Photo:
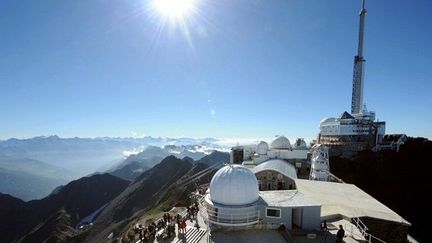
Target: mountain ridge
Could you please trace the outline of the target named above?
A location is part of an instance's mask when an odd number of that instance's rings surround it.
[[[94,227],[91,231],[89,237],[86,238],[86,242],[95,242],[104,240],[112,232],[118,235],[123,228],[139,213],[147,210],[161,199],[169,187],[176,182],[190,170],[193,165],[188,161],[180,159],[172,155],[164,159],[157,165],[142,174],[138,177],[120,194],[114,199],[94,222]]]
[[[45,233],[47,231],[42,222],[51,222],[53,227],[57,225],[54,215],[64,209],[68,216],[67,222],[69,227],[73,228],[80,219],[86,216],[111,200],[127,187],[129,182],[108,174],[103,174],[82,178],[69,183],[63,187],[56,193],[42,199],[25,202],[21,200],[5,194],[0,194],[0,203],[2,210],[0,210],[0,218],[8,224],[0,228],[0,234],[2,237],[2,241],[9,242],[23,238],[31,241],[31,232],[42,232],[39,229],[43,228]],[[60,214],[62,217],[61,222],[65,223],[64,218],[65,214]],[[40,233],[34,235],[40,237]]]

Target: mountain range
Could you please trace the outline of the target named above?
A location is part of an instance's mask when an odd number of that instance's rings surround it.
[[[183,145],[179,146],[175,145],[167,145],[163,147],[151,146],[146,147],[142,152],[136,154],[132,154],[123,161],[106,172],[127,180],[133,180],[141,173],[161,162],[163,158],[172,155],[180,159],[186,158],[190,158],[193,163],[203,163],[208,165],[212,165],[215,162],[222,160],[229,161],[229,157],[227,153],[219,151],[213,148],[210,148],[204,145]],[[205,158],[205,162],[200,160]]]
[[[148,146],[155,146],[162,147],[168,145],[182,146],[195,145],[204,146],[217,149],[222,149],[222,147],[215,144],[218,140],[213,138],[204,138],[200,139],[188,138],[155,138],[150,136],[139,138],[113,138],[109,137],[93,138],[61,138],[57,136],[42,136],[26,139],[16,139],[0,140],[0,155],[8,156],[14,158],[25,158],[37,160],[48,164],[67,169],[73,177],[78,178],[102,169],[109,163],[113,161],[120,161],[132,154],[140,152]],[[188,151],[195,152],[193,146],[186,148],[185,153]],[[178,151],[174,148],[171,153],[178,153]]]
[[[57,136],[42,136],[28,139],[11,139],[0,141],[0,192],[10,194],[26,201],[41,198],[48,195],[53,189],[70,181],[97,172],[107,172],[130,181],[137,177],[141,173],[157,164],[166,156],[173,155],[179,158],[189,157],[193,159],[198,160],[216,150],[227,150],[212,143],[218,140],[211,138],[198,139],[188,138],[156,138],[152,137],[134,138],[112,138],[108,137],[98,138],[61,138]]]
[[[190,191],[196,190],[196,183],[186,183],[193,175],[209,166],[209,165],[198,161],[216,164],[226,162],[230,154],[216,151],[196,161],[189,157],[180,159],[172,155],[167,156],[158,164],[142,173],[131,182],[119,178],[109,174],[98,174],[73,181],[64,186],[59,187],[48,196],[40,200],[34,200],[26,202],[6,194],[0,194],[0,214],[5,226],[0,228],[0,235],[2,235],[2,242],[98,242],[104,241],[109,234],[113,233],[116,238],[125,236],[130,228],[130,224],[150,210],[157,208],[166,210],[174,206],[184,206],[188,203]],[[93,223],[93,227],[81,229],[77,227],[83,219],[97,216]],[[214,168],[208,175],[199,179],[200,183],[209,182],[215,170]]]

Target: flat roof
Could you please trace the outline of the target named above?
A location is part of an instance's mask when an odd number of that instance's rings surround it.
[[[296,190],[280,190],[276,191],[259,191],[260,199],[259,204],[264,205],[271,207],[295,207],[316,206],[320,206],[319,202],[316,201],[308,197],[304,194]]]
[[[297,179],[295,181],[298,191],[305,195],[306,197],[316,201],[321,205],[321,217],[326,217],[337,215],[342,215],[350,218],[357,217],[368,217],[410,225],[410,223],[395,212],[353,184],[317,181]]]

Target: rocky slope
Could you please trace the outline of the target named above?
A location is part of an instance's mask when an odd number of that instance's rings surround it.
[[[20,200],[4,194],[0,194],[0,217],[4,223],[0,229],[0,234],[2,237],[2,242],[11,242],[20,238],[28,242],[39,242],[43,239],[48,239],[55,236],[59,239],[66,237],[80,220],[105,204],[114,198],[128,186],[129,182],[108,174],[102,174],[89,177],[85,177],[70,183],[58,190],[58,192],[40,200],[35,200],[27,202]],[[61,229],[65,229],[63,234]]]
[[[99,242],[104,240],[111,232],[116,236],[132,221],[142,212],[148,210],[162,198],[166,192],[168,188],[188,172],[192,168],[192,164],[188,161],[179,159],[174,156],[168,156],[157,165],[142,174],[133,182],[119,195],[113,200],[96,220],[94,226],[86,240],[88,242]]]

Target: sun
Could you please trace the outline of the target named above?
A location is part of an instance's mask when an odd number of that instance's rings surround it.
[[[180,18],[184,17],[190,13],[193,10],[194,6],[194,0],[153,0],[153,7],[162,14],[166,16],[166,17],[175,18]]]

